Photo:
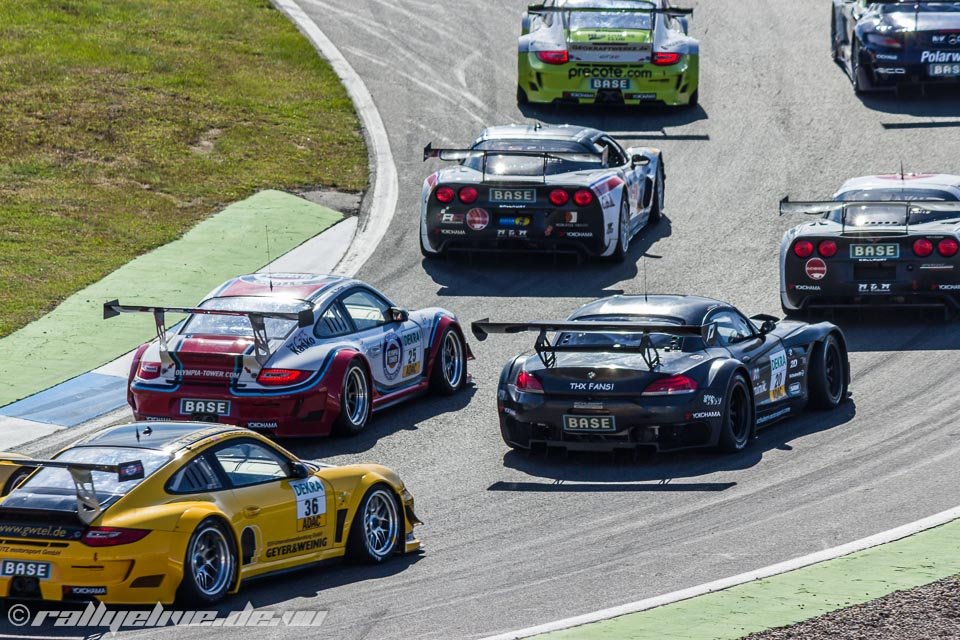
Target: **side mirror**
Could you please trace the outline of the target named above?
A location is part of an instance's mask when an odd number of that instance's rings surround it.
[[[641,166],[645,166],[649,165],[651,161],[649,157],[641,154],[633,154],[631,157],[631,163],[632,167]]]
[[[771,332],[775,329],[777,325],[776,321],[770,320],[765,320],[760,327],[760,331],[761,335],[765,335]]]
[[[299,479],[307,478],[310,474],[309,469],[301,462],[297,461],[290,464],[290,474],[292,478]]]
[[[403,323],[409,321],[409,312],[405,309],[398,307],[390,307],[388,310],[389,319],[391,323],[392,322]]]

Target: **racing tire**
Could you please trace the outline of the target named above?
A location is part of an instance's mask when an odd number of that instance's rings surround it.
[[[861,63],[861,58],[858,44],[855,39],[851,47],[851,57],[850,61],[851,71],[851,77],[854,91],[856,95],[863,95],[871,92],[873,89],[868,73]]]
[[[517,88],[517,104],[521,106],[529,104],[529,99],[527,93],[518,83]]]
[[[11,475],[3,487],[2,492],[0,492],[0,496],[6,496],[20,485],[35,469],[29,468],[20,468]]]
[[[614,251],[608,258],[611,262],[622,263],[626,260],[630,242],[630,233],[629,228],[630,222],[629,205],[625,197],[622,201],[618,227],[617,243]]]
[[[402,511],[392,490],[386,484],[375,484],[366,493],[360,503],[351,525],[347,543],[347,557],[354,562],[369,564],[380,564],[396,553],[404,535],[404,522],[401,516]]]
[[[699,103],[699,89],[698,87],[691,95],[687,103],[683,107],[687,109],[694,109],[698,107]]]
[[[430,390],[441,395],[452,395],[461,390],[466,385],[467,369],[466,348],[462,337],[456,329],[448,326],[441,337],[438,351],[431,374],[430,383]]]
[[[348,367],[344,375],[341,393],[340,412],[334,424],[334,431],[339,435],[348,437],[357,435],[363,431],[369,421],[372,409],[372,397],[369,380],[366,370],[359,360],[353,360]]]
[[[832,58],[835,63],[841,63],[841,58],[839,52],[839,44],[837,34],[837,23],[836,6],[831,6],[831,29],[830,33],[831,41],[831,50]]]
[[[745,449],[755,429],[755,414],[752,396],[752,390],[742,375],[736,373],[728,389],[723,410],[722,422],[718,444],[718,448],[725,453],[735,453]]]
[[[232,535],[227,526],[216,518],[206,518],[196,527],[188,543],[184,563],[184,574],[176,597],[184,603],[208,605],[219,602],[224,598],[235,583],[238,570],[237,552]]]
[[[665,195],[665,174],[661,158],[658,168],[657,174],[654,185],[654,192],[647,224],[654,225],[661,221]]]
[[[419,238],[419,242],[420,252],[423,257],[430,259],[435,259],[444,257],[444,254],[441,252],[432,252],[428,251],[424,244],[422,236],[418,234]]]
[[[834,409],[846,399],[849,385],[846,372],[844,348],[834,334],[829,334],[823,341],[815,344],[812,350],[808,374],[810,406],[815,409],[826,410]]]

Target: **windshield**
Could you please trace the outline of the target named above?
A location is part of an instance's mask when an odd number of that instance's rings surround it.
[[[575,159],[564,159],[555,157],[527,156],[502,155],[491,153],[487,155],[485,170],[483,157],[470,157],[462,161],[464,165],[478,171],[484,171],[488,175],[540,176],[595,169],[602,167],[602,155],[593,155],[595,151],[575,142],[559,140],[515,139],[505,139],[484,141],[472,148],[476,150],[495,151],[509,151],[556,152],[584,154]]]
[[[625,12],[570,11],[569,16],[569,26],[570,30],[591,29],[617,29],[650,30],[652,26],[651,13]],[[593,0],[572,0],[563,4],[563,8],[641,9],[648,10],[654,9],[653,3],[629,1],[606,2],[601,5]]]
[[[950,192],[934,189],[866,189],[846,192],[837,197],[838,201],[851,202],[878,201],[878,204],[858,205],[847,207],[845,223],[843,219],[843,209],[839,207],[825,214],[827,219],[853,227],[871,227],[888,225],[895,226],[907,224],[908,208],[904,205],[887,203],[922,201],[957,201],[956,197]],[[909,211],[909,220],[912,225],[935,221],[952,219],[960,217],[960,211],[929,211],[913,209]]]
[[[564,345],[613,346],[636,347],[641,345],[643,333],[560,332],[556,337],[555,344]],[[650,333],[650,346],[665,350],[694,351],[703,349],[703,344],[700,338],[688,336],[681,337],[666,333]],[[683,323],[678,319],[659,316],[624,315],[593,315],[576,318],[575,321],[587,323],[592,322],[632,322],[648,324],[681,326]]]
[[[55,459],[59,461],[104,464],[118,464],[140,460],[144,468],[144,478],[149,477],[170,460],[171,456],[163,452],[149,449],[118,447],[76,447],[63,452]],[[41,468],[15,491],[36,494],[67,496],[73,496],[75,492],[73,477],[67,469],[57,468]],[[141,483],[143,479],[119,481],[116,473],[93,471],[91,474],[99,502],[104,503],[124,495]]]
[[[212,298],[201,303],[200,308],[234,311],[254,312],[295,313],[311,308],[309,304],[301,300],[262,296],[237,296],[235,297]],[[252,325],[246,316],[230,316],[195,314],[188,319],[181,334],[216,335],[240,337],[253,337]],[[268,339],[285,338],[298,324],[295,320],[272,318],[264,318]]]

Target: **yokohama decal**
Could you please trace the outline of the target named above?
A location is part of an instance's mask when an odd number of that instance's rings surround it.
[[[805,263],[805,273],[810,279],[817,280],[824,278],[827,272],[827,267],[825,262],[819,258],[812,258]]]

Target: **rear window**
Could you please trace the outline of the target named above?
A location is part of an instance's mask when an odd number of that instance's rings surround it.
[[[845,192],[836,198],[840,202],[863,202],[878,201],[877,204],[856,205],[847,207],[845,221],[842,206],[825,214],[826,219],[852,227],[902,226],[908,222],[908,208],[904,205],[887,203],[892,202],[938,201],[956,202],[957,198],[950,192],[934,189],[871,189]],[[960,218],[960,212],[946,211],[928,211],[913,209],[909,210],[909,223],[915,224]]]
[[[212,298],[201,303],[200,308],[234,311],[255,312],[296,313],[309,308],[309,304],[301,300],[292,300],[288,298],[249,296]],[[231,336],[240,337],[253,337],[253,331],[249,319],[244,316],[230,316],[195,314],[188,319],[181,333],[186,334]],[[284,338],[297,326],[296,320],[265,318],[265,326],[269,339]]]
[[[555,152],[583,154],[576,159],[559,158],[547,156],[545,160],[543,157],[518,156],[506,154],[500,155],[493,153],[487,155],[485,169],[483,157],[470,157],[462,161],[464,165],[478,171],[484,171],[488,175],[543,176],[586,170],[592,170],[602,167],[602,156],[594,155],[596,150],[587,148],[576,142],[558,140],[514,139],[504,140],[485,140],[472,148],[476,150],[493,151],[526,151],[550,153]]]
[[[142,462],[144,469],[144,478],[151,475],[172,459],[170,455],[158,450],[121,447],[76,447],[63,452],[56,460],[82,463],[117,464],[138,460]],[[38,494],[72,496],[75,492],[73,477],[67,469],[55,468],[41,468],[31,476],[16,491]],[[103,504],[108,503],[126,494],[141,483],[144,479],[120,481],[115,473],[93,471],[91,473],[98,500]]]
[[[640,346],[643,334],[583,332],[568,332],[559,332],[554,344],[563,345],[605,346],[616,346],[635,347]],[[684,351],[696,351],[704,348],[702,340],[696,337],[686,336],[681,337],[666,333],[650,333],[651,346],[660,349],[674,349]],[[590,322],[632,322],[663,325],[667,324],[681,326],[682,322],[676,319],[671,318],[629,315],[596,315],[577,318],[574,321],[581,322],[588,326]]]

